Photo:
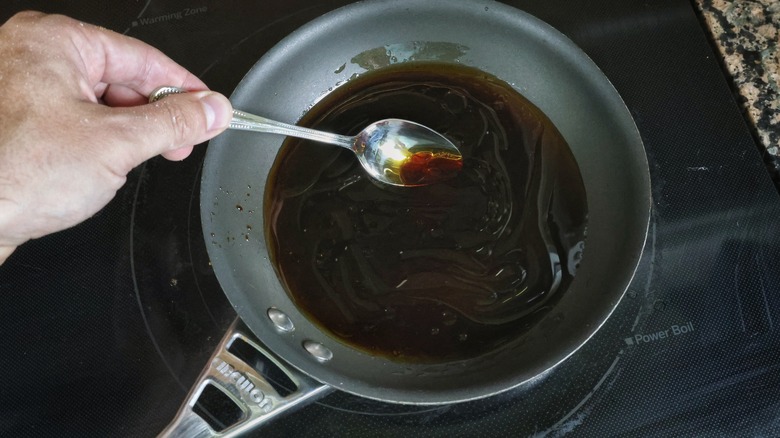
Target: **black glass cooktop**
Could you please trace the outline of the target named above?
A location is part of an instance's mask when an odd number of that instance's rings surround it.
[[[691,5],[684,0],[628,1],[508,1],[555,26],[579,44],[612,81],[633,115],[646,146],[653,187],[653,210],[646,250],[633,283],[612,317],[585,347],[535,383],[486,400],[438,407],[416,407],[389,405],[336,392],[263,428],[262,436],[398,436],[420,432],[427,436],[631,435],[652,436],[776,436],[780,434],[780,337],[774,323],[780,323],[780,200]],[[155,159],[135,170],[113,202],[103,211],[78,227],[23,245],[0,269],[0,436],[154,436],[169,422],[234,315],[210,268],[200,228],[198,197],[200,169],[206,147],[201,147],[182,164]],[[277,41],[310,19],[347,2],[294,0],[283,2],[184,0],[144,0],[128,2],[11,0],[0,6],[2,20],[22,8],[60,12],[128,34],[157,46],[220,92],[230,94],[245,72]]]

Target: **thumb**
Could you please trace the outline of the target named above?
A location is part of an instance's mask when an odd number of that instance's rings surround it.
[[[173,94],[153,103],[124,109],[131,112],[136,129],[134,129],[135,143],[131,148],[136,154],[135,159],[139,163],[160,154],[169,159],[180,160],[188,156],[194,145],[204,142],[216,136],[227,128],[232,117],[232,106],[226,97],[210,90],[189,93]]]

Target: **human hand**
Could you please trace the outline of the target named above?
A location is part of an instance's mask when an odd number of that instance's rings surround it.
[[[25,12],[13,17],[0,27],[0,80],[3,96],[0,102],[0,265],[15,248],[28,240],[71,227],[92,216],[106,205],[125,182],[127,173],[144,161],[160,154],[171,160],[181,160],[189,155],[194,145],[205,141],[225,130],[231,117],[231,105],[223,95],[209,91],[205,84],[159,51],[137,40],[62,16]],[[147,104],[147,97],[156,87],[170,85],[196,92],[170,96],[153,104]]]

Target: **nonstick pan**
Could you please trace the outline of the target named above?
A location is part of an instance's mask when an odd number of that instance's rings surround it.
[[[571,148],[582,173],[588,201],[589,225],[585,254],[574,281],[553,308],[519,340],[498,351],[477,358],[445,364],[399,363],[351,348],[319,329],[296,308],[276,275],[263,235],[264,187],[284,137],[229,130],[209,144],[203,171],[201,202],[203,229],[212,265],[222,287],[247,329],[229,333],[168,433],[209,434],[214,432],[188,410],[206,384],[216,385],[243,407],[246,421],[227,429],[224,433],[239,432],[332,388],[372,399],[409,404],[445,404],[490,396],[519,386],[568,358],[597,331],[615,308],[630,283],[644,247],[651,205],[648,165],[640,136],[621,98],[597,66],[565,36],[543,22],[515,8],[489,1],[425,0],[378,0],[353,4],[322,16],[296,31],[268,52],[248,73],[230,98],[236,108],[293,124],[322,97],[357,75],[395,63],[425,61],[461,63],[484,71],[504,80],[542,110],[558,128]],[[270,355],[299,388],[285,398],[226,349],[239,337]],[[261,343],[253,343],[246,330],[257,336]]]

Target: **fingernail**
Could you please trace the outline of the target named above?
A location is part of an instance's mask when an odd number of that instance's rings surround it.
[[[212,92],[200,92],[199,100],[203,106],[204,112],[206,116],[207,126],[208,131],[225,128],[229,123],[231,117],[232,107],[227,98],[218,93]]]

